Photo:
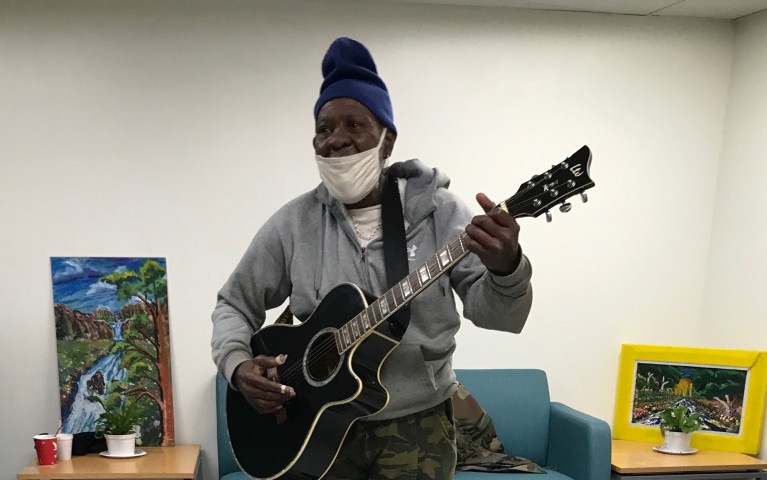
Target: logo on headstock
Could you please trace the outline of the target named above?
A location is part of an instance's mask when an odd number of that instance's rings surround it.
[[[576,177],[578,177],[582,175],[583,173],[581,166],[581,164],[576,164],[578,165],[575,165],[569,169],[573,174]]]

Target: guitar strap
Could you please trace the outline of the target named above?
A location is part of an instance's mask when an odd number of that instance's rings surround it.
[[[382,196],[382,222],[385,265],[388,287],[392,288],[395,284],[406,277],[409,273],[403,211],[398,185],[397,177],[387,176],[385,180]],[[389,319],[391,330],[401,337],[407,328],[410,318],[410,307],[408,304]]]

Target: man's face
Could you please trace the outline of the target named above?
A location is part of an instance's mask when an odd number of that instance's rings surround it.
[[[355,100],[348,98],[337,98],[329,101],[322,106],[317,117],[313,142],[315,153],[324,157],[342,157],[369,150],[377,146],[384,128],[372,113],[364,106]],[[381,150],[382,160],[390,154],[394,141],[394,134],[388,131]]]

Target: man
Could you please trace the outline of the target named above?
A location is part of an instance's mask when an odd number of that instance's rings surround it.
[[[339,38],[332,43],[322,63],[323,81],[315,108],[316,129],[313,144],[322,184],[283,206],[259,231],[220,293],[213,315],[212,355],[223,376],[261,413],[278,412],[297,392],[281,384],[269,373],[286,360],[282,356],[253,358],[249,345],[252,334],[263,325],[266,310],[279,306],[289,297],[292,313],[304,321],[330,289],[343,282],[351,282],[377,297],[388,289],[381,225],[381,199],[386,177],[395,177],[402,203],[408,259],[413,269],[465,231],[465,246],[473,252],[411,302],[410,322],[404,336],[382,367],[381,380],[391,396],[385,409],[353,424],[334,464],[324,478],[335,479],[452,478],[456,458],[454,426],[450,401],[457,382],[450,363],[460,322],[452,291],[456,290],[464,303],[464,315],[480,327],[519,333],[528,317],[532,298],[530,264],[518,245],[519,224],[507,213],[493,209],[496,205],[482,193],[476,199],[486,214],[472,217],[469,208],[447,190],[448,177],[413,160],[383,168],[394,147],[397,133],[388,91],[367,48],[350,38]]]

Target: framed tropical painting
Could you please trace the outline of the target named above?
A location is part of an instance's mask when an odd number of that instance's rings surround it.
[[[701,429],[692,435],[692,446],[698,448],[733,451],[751,454],[758,454],[765,409],[765,396],[767,385],[767,352],[626,344],[622,345],[613,433],[614,438],[662,443],[660,428],[660,412],[668,406],[686,406],[689,413],[700,413]]]
[[[166,262],[164,258],[72,257],[52,257],[51,262],[57,354],[59,370],[59,391],[63,434],[95,431],[96,420],[104,409],[94,397],[104,400],[109,396],[121,403],[128,400],[135,402],[142,418],[138,433],[142,446],[174,446],[174,426]]]

